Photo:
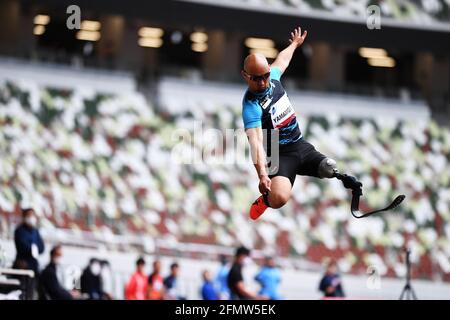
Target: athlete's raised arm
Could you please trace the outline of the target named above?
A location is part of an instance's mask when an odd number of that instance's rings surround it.
[[[293,55],[296,49],[302,45],[307,35],[306,29],[302,35],[300,26],[291,33],[290,41],[290,45],[280,52],[275,60],[271,66],[274,67],[278,67],[283,74],[289,65]]]

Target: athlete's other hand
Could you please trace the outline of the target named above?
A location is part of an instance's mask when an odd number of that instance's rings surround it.
[[[262,193],[260,194],[264,194],[270,191],[271,191],[271,180],[267,175],[263,175],[261,177],[260,175],[259,187],[259,191]]]
[[[291,33],[291,37],[289,41],[292,45],[293,42],[295,44],[297,48],[302,45],[307,35],[307,31],[305,30],[302,36],[301,28],[299,27],[292,32]]]

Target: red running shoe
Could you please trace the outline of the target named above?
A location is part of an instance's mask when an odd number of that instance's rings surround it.
[[[251,219],[255,220],[259,218],[265,211],[268,207],[265,203],[262,195],[258,198],[257,198],[251,206],[249,214]]]

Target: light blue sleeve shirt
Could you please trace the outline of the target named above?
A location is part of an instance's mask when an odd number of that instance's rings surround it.
[[[270,72],[270,78],[276,80],[280,81],[282,73],[282,71],[277,67],[271,67]]]

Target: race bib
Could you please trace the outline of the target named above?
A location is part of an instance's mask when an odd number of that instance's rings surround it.
[[[272,105],[270,112],[272,122],[274,129],[278,129],[288,124],[295,116],[295,111],[291,104],[289,99],[285,93],[277,102]]]

